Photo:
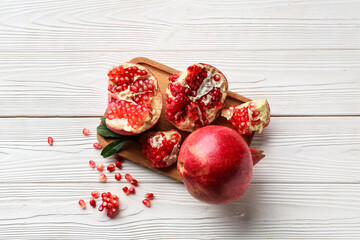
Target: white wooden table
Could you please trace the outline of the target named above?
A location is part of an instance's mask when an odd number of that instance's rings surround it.
[[[314,0],[300,1],[273,0],[253,1],[222,0],[216,3],[205,0],[190,1],[136,1],[103,1],[97,0],[75,1],[28,1],[0,0],[0,239],[270,239],[360,239],[360,1]],[[88,167],[89,159],[105,163],[113,162],[113,158],[103,159],[91,145],[96,141],[95,129],[106,107],[107,93],[107,69],[138,56],[148,57],[178,69],[183,69],[195,62],[204,62],[217,66],[229,78],[231,90],[254,99],[268,98],[273,113],[270,125],[261,136],[256,135],[252,146],[264,150],[267,156],[255,169],[252,183],[245,195],[233,203],[223,206],[208,205],[192,198],[181,183],[126,160],[122,174],[129,172],[141,182],[135,195],[126,197],[120,192],[126,181],[117,182],[111,177],[105,185],[98,182],[98,172]],[[121,213],[116,219],[110,219],[89,206],[83,211],[76,202],[81,198],[88,200],[93,189],[118,193],[121,199]],[[156,198],[149,209],[140,204],[145,192],[155,192]],[[87,137],[81,134],[84,127],[91,129],[91,135]],[[51,148],[47,143],[47,136],[53,136],[55,143]]]

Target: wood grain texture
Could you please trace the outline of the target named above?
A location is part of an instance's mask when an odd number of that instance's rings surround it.
[[[254,169],[253,182],[262,183],[360,183],[360,153],[359,149],[360,135],[360,117],[324,117],[320,118],[302,117],[273,117],[271,121],[269,127],[265,129],[262,135],[255,134],[252,144],[254,148],[263,149],[266,156]],[[113,162],[114,158],[103,159],[100,155],[100,151],[93,148],[92,145],[96,140],[95,128],[99,123],[99,118],[0,118],[0,162],[2,167],[0,171],[0,182],[40,183],[45,182],[96,182],[99,174],[96,170],[88,167],[88,162],[91,158],[97,162],[109,163]],[[149,170],[127,160],[121,173],[129,172],[141,182],[176,182],[171,179]],[[82,130],[85,126],[91,130],[91,136],[83,136]],[[52,136],[54,140],[54,146],[47,145],[47,136]],[[114,183],[113,174],[109,174],[109,181]],[[17,163],[21,163],[21,170]],[[335,127],[341,125],[341,128]]]
[[[219,68],[227,77],[230,90],[253,99],[259,99],[268,98],[272,113],[277,116],[302,115],[360,115],[360,105],[355,103],[360,101],[360,51],[270,51],[256,52],[252,51],[224,52],[219,51],[201,52],[167,52],[159,52],[147,53],[147,57],[155,59],[179,70],[184,70],[188,66],[196,62],[206,62]],[[129,60],[136,56],[140,56],[141,52],[129,52],[125,53],[0,53],[0,116],[101,116],[107,106],[107,71],[112,66]]]
[[[0,34],[5,41],[0,41],[0,51],[88,51],[171,50],[231,50],[318,49],[359,49],[360,41],[359,14],[360,2],[351,0],[343,1],[326,0],[322,1],[313,1],[309,0],[299,1],[227,1],[215,2],[203,0],[193,1],[188,0],[176,1],[153,0],[144,2],[139,0],[127,1],[102,1],[92,0],[74,1],[70,0],[60,1],[21,1],[5,0],[0,3],[1,15]]]
[[[187,192],[182,183],[145,183],[141,182],[137,188],[137,195],[125,196],[120,189],[127,184],[115,183],[108,184],[94,183],[63,184],[47,183],[37,185],[26,183],[19,184],[5,183],[0,184],[0,239],[27,239],[29,236],[34,239],[47,239],[51,237],[57,239],[174,239],[265,239],[269,238],[282,239],[357,239],[360,233],[360,204],[358,200],[360,196],[360,185],[348,184],[251,184],[247,192],[238,200],[228,205],[209,205],[193,199]],[[83,210],[78,206],[77,201],[81,198],[89,202],[90,192],[95,189],[116,193],[120,198],[121,210],[119,216],[111,220],[101,213],[87,205],[87,209]],[[149,191],[156,193],[151,208],[147,208],[141,204],[142,196]]]

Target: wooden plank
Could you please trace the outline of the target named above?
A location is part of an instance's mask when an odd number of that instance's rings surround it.
[[[12,1],[1,1],[0,9],[2,9],[0,27],[0,51],[98,51],[161,50],[250,50],[307,49],[359,49],[360,39],[359,17],[358,10],[360,6],[359,1],[338,1],[328,0],[319,2],[310,0],[300,1],[227,1],[218,2],[200,1],[193,2],[152,0],[145,3],[139,0],[129,1],[54,1],[17,0],[16,4]]]
[[[255,134],[252,146],[265,151],[266,157],[254,168],[253,183],[360,183],[360,161],[359,143],[360,139],[360,117],[321,117],[317,118],[305,117],[272,117],[269,127],[264,130],[262,135]],[[21,183],[58,182],[75,182],[96,183],[99,173],[88,166],[88,162],[91,158],[97,162],[109,163],[113,162],[115,158],[103,159],[100,155],[100,151],[93,148],[92,144],[96,141],[95,129],[99,122],[99,118],[0,118],[0,161],[2,168],[0,176],[0,182],[8,183],[17,182]],[[176,182],[176,181],[149,170],[127,160],[121,173],[130,173],[141,182]],[[55,145],[51,146],[47,144],[47,136],[53,136]],[[85,127],[89,128],[91,132],[90,136],[84,136],[81,131]],[[116,182],[112,174],[108,174],[109,182]]]
[[[357,239],[360,234],[360,184],[253,184],[239,200],[227,205],[211,205],[197,201],[190,196],[182,184],[170,183],[150,183],[140,184],[135,195],[125,196],[119,188],[125,184],[113,183],[109,184],[93,183],[62,183],[23,184],[0,183],[0,212],[0,239],[47,239],[51,238],[70,239],[120,239],[258,239],[274,238],[279,239]],[[92,208],[88,204],[86,210],[81,209],[77,203],[80,198],[89,200],[90,192],[95,189],[117,193],[120,198],[121,212],[116,218],[109,220],[105,215]],[[144,194],[149,191],[154,192],[155,196],[150,209],[140,204]]]
[[[194,63],[204,61],[217,67],[226,75],[229,82],[230,90],[253,99],[268,98],[273,115],[281,116],[298,115],[360,115],[360,104],[353,104],[360,101],[360,51],[265,51],[261,52],[247,51],[216,51],[178,52],[166,51],[149,53],[147,56],[172,67],[181,70]],[[64,54],[52,53],[0,53],[0,60],[0,95],[0,116],[100,116],[104,113],[107,102],[107,72],[110,67],[128,60],[143,53],[139,52],[129,52],[125,53],[68,53]]]

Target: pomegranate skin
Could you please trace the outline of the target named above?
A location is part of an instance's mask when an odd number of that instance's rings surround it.
[[[232,202],[239,198],[245,192],[251,181],[253,165],[251,151],[239,133],[234,130],[227,127],[219,126],[208,126],[199,129],[190,134],[185,140],[181,147],[178,158],[178,168],[188,192],[195,198],[206,203],[217,204],[224,204]]]

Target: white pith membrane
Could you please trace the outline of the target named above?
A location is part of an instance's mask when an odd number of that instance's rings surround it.
[[[206,69],[207,77],[205,78],[197,91],[197,95],[195,97],[191,96],[188,96],[192,103],[193,102],[210,92],[215,87],[219,88],[222,95],[220,102],[224,103],[227,96],[228,84],[226,79],[224,75],[219,71],[215,68],[209,65],[205,64],[198,63],[193,65]],[[196,129],[195,123],[186,115],[183,121],[176,125],[172,122],[175,126],[181,130],[191,132]],[[215,120],[218,116],[222,107],[220,108],[214,108],[206,109],[205,114],[205,118],[208,120],[209,124]],[[173,82],[178,82],[184,87],[190,87],[186,82],[186,78],[190,71],[187,70],[179,74],[179,77]],[[167,98],[175,99],[175,97],[172,93],[169,85],[167,89],[166,94]],[[211,95],[207,95],[209,96],[201,101],[206,105],[211,101]],[[216,74],[220,76],[220,80],[216,82],[213,78]],[[185,107],[184,110],[176,114],[174,118],[178,118],[185,110]],[[202,114],[201,109],[197,106],[199,116],[203,115]],[[204,121],[201,117],[199,118],[204,126]]]
[[[260,134],[263,130],[264,126],[266,126],[268,123],[270,119],[270,111],[268,103],[266,99],[261,99],[263,100],[255,100],[239,105],[234,108],[235,107],[231,107],[228,109],[223,109],[221,113],[221,116],[225,117],[228,121],[229,120],[231,119],[234,113],[234,109],[240,109],[244,107],[249,107],[248,110],[249,121],[247,122],[247,126],[250,131],[256,131]],[[259,113],[258,117],[253,117],[253,110],[252,112],[249,106],[252,102]],[[253,126],[251,125],[250,120],[256,121],[259,120],[261,122]]]
[[[137,95],[146,93],[147,92],[153,92],[153,96],[150,99],[151,112],[152,118],[149,114],[144,120],[143,123],[140,127],[136,129],[131,126],[128,122],[128,118],[117,118],[111,120],[106,117],[106,125],[111,128],[118,130],[123,130],[127,132],[140,133],[145,131],[149,129],[157,122],[160,117],[161,110],[162,106],[162,97],[159,93],[159,89],[158,82],[154,75],[146,68],[140,65],[126,62],[121,65],[124,69],[135,66],[139,69],[147,72],[147,75],[143,76],[138,75],[134,76],[134,83],[139,80],[143,80],[145,76],[149,80],[153,80],[154,86],[153,90],[144,91],[135,93],[130,90],[130,83],[126,90],[116,93],[108,92],[109,100],[113,98],[119,100],[124,100],[135,105],[140,105],[133,101],[132,98]],[[109,82],[110,85],[115,83]]]
[[[151,147],[159,149],[163,145],[162,140],[163,142],[164,138],[160,133],[163,133],[165,136],[166,141],[170,141],[172,139],[172,135],[176,134],[177,135],[179,136],[178,142],[175,144],[170,154],[166,156],[161,160],[166,163],[167,166],[169,166],[173,164],[177,161],[178,153],[180,149],[181,135],[175,130],[170,130],[168,131],[160,132],[156,132],[155,135],[152,136],[149,141]]]

